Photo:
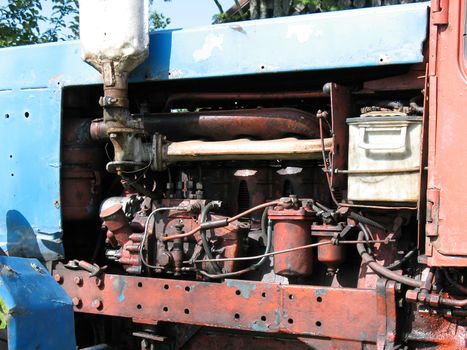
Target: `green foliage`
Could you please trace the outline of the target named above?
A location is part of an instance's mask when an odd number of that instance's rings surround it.
[[[48,17],[44,16],[42,5],[43,1],[37,0],[8,0],[7,4],[0,8],[0,47],[24,45],[28,44],[73,39],[78,37],[79,20],[78,11],[78,0],[50,0],[52,5],[52,14]]]
[[[149,20],[150,24],[150,28],[151,30],[162,29],[166,27],[171,23],[171,19],[166,17],[162,14],[155,10],[150,14],[150,18]]]

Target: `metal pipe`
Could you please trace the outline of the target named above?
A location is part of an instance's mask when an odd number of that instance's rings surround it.
[[[180,93],[171,95],[167,100],[165,105],[164,110],[167,111],[176,106],[180,106],[178,103],[185,101],[227,101],[244,100],[242,101],[265,100],[296,99],[319,98],[329,98],[323,91],[287,91],[285,92],[220,92],[192,93]]]
[[[164,145],[163,154],[163,160],[167,163],[171,163],[183,161],[208,161],[231,160],[300,160],[320,159],[322,147],[320,139],[306,139],[286,138],[284,139],[262,141],[254,141],[247,139],[241,139],[229,141],[222,141],[212,142],[198,141],[170,142]],[[332,146],[332,138],[325,138],[324,145],[326,150],[330,150]]]
[[[205,138],[211,140],[230,140],[247,136],[257,139],[277,139],[290,136],[297,136],[307,138],[317,138],[319,134],[317,120],[315,115],[298,109],[290,108],[260,108],[256,109],[245,109],[208,111],[188,113],[160,113],[135,115],[143,119],[144,129],[146,135],[158,133],[168,136],[170,140],[176,141]],[[102,119],[98,119],[91,122],[90,133],[93,140],[107,140],[108,136],[105,131]]]

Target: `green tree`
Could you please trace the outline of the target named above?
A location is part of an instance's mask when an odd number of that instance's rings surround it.
[[[407,3],[419,2],[424,0],[254,0],[244,1],[232,0],[236,7],[234,10],[224,11],[217,0],[213,0],[219,8],[219,14],[215,15],[214,19],[216,23],[237,21],[247,19],[259,19],[309,13],[330,11],[373,6],[389,5]]]
[[[6,5],[0,7],[0,47],[14,46],[57,41],[62,40],[70,40],[79,38],[79,0],[49,0],[52,7],[51,13],[47,17],[44,13],[43,4],[45,0],[8,0]],[[152,30],[166,27],[170,23],[170,19],[153,9],[150,15],[150,27]]]
[[[43,13],[42,1],[38,0],[8,0],[5,6],[0,7],[0,47],[9,46],[13,46],[70,39],[75,38],[78,34],[78,0],[50,0],[52,5],[52,10],[50,16],[46,17]],[[41,30],[41,27],[46,29]]]

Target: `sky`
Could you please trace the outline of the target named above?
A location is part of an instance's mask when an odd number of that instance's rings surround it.
[[[170,18],[171,22],[167,29],[194,27],[199,26],[203,26],[212,24],[212,17],[219,12],[218,9],[213,0],[173,0],[169,1],[159,0],[154,0],[153,5],[157,10],[165,16]],[[219,0],[225,12],[234,4],[234,0]],[[51,10],[50,1],[48,0],[42,1],[45,15],[49,14]],[[0,6],[4,6],[7,2],[7,0],[0,0]]]
[[[218,9],[213,0],[172,0],[169,2],[162,0],[155,0],[154,5],[157,10],[165,16],[170,18],[171,22],[167,29],[192,27],[201,26],[212,24],[212,19],[213,15],[219,13]],[[225,12],[234,4],[234,0],[219,0]]]

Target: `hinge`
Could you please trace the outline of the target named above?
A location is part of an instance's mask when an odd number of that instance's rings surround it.
[[[432,0],[431,13],[431,23],[435,25],[446,25],[448,24],[449,16],[448,17],[449,11],[449,0]]]
[[[427,208],[426,219],[426,235],[429,237],[434,237],[438,236],[439,220],[440,193],[440,190],[436,188],[431,188],[427,190],[427,203],[426,210]]]

